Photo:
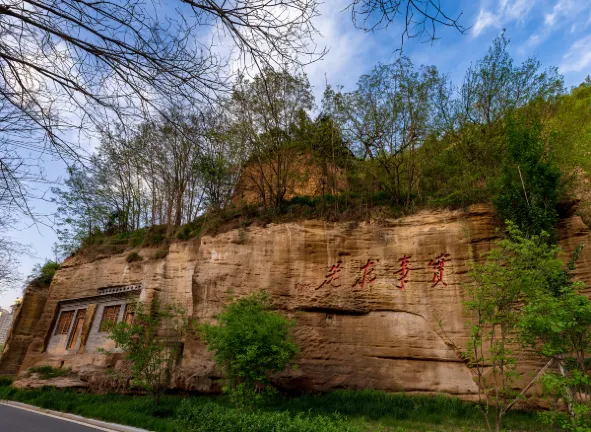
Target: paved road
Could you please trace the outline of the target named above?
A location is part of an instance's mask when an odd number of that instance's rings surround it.
[[[93,428],[72,422],[48,416],[22,409],[0,404],[0,431],[3,432],[96,432],[101,429]]]

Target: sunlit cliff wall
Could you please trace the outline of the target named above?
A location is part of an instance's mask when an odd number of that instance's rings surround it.
[[[21,371],[38,364],[70,367],[86,381],[114,365],[122,356],[109,356],[95,351],[102,344],[108,344],[106,338],[97,333],[101,307],[106,304],[99,293],[110,287],[141,286],[141,291],[134,291],[140,300],[147,301],[157,296],[162,303],[176,303],[189,310],[195,320],[212,320],[226,302],[260,289],[266,289],[279,310],[296,320],[295,335],[302,352],[297,357],[298,368],[277,374],[276,381],[285,389],[325,391],[340,388],[368,388],[425,392],[441,392],[468,397],[476,392],[471,373],[456,350],[465,348],[468,332],[462,301],[470,263],[481,258],[492,246],[497,237],[494,214],[488,206],[478,205],[466,211],[426,211],[401,219],[354,223],[329,223],[316,220],[248,228],[245,236],[235,231],[171,245],[169,255],[162,259],[150,259],[154,250],[138,250],[145,260],[128,265],[125,254],[100,257],[89,263],[81,255],[67,260],[54,277],[46,304],[35,328]],[[188,338],[174,380],[174,387],[191,390],[217,391],[220,376],[202,342],[196,338]],[[89,304],[83,328],[71,349],[67,349],[68,338],[52,343],[59,311],[75,304]],[[559,227],[560,242],[567,254],[581,243],[591,243],[588,230],[577,216],[562,220]],[[591,285],[591,250],[586,247],[579,262],[577,277]],[[110,298],[110,304],[129,301],[123,296]],[[403,289],[401,275],[408,268]],[[435,260],[443,254],[444,264]]]

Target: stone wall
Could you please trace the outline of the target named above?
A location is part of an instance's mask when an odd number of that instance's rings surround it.
[[[48,348],[48,336],[55,326],[56,314],[64,300],[94,296],[104,287],[142,284],[141,301],[148,301],[157,296],[162,303],[175,303],[190,311],[194,319],[202,321],[213,320],[224,304],[259,289],[266,289],[277,307],[285,314],[296,319],[295,335],[301,351],[297,358],[298,368],[277,374],[276,381],[286,389],[325,391],[340,388],[369,388],[423,392],[441,392],[469,397],[476,392],[471,373],[462,361],[455,347],[464,347],[469,333],[462,304],[464,283],[471,261],[480,259],[497,238],[494,214],[488,206],[473,206],[467,211],[426,211],[402,219],[374,221],[370,223],[329,223],[316,220],[248,228],[244,239],[235,231],[171,245],[168,257],[158,260],[150,259],[153,250],[138,250],[146,260],[129,264],[125,254],[101,257],[89,263],[81,255],[67,260],[56,275],[21,370],[40,364],[64,365],[85,376],[99,374],[107,367],[115,365],[117,358],[98,353],[96,344],[69,356]],[[220,376],[209,353],[199,339],[186,339],[182,360],[174,377],[174,387],[196,391],[217,391]],[[567,253],[591,239],[588,230],[577,216],[562,221],[559,227],[560,242]],[[591,250],[584,249],[576,275],[591,286]],[[89,325],[95,325],[100,316],[97,312]],[[400,274],[407,271],[403,290]]]

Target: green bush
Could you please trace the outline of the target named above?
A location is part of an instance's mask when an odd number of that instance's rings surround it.
[[[136,252],[135,251],[128,254],[126,260],[129,264],[130,263],[141,261],[143,260],[143,257]]]
[[[125,233],[123,240],[127,240],[126,242],[129,246],[134,247],[138,247],[142,245],[145,241],[146,235],[146,229],[139,229]],[[119,244],[125,244],[124,242]]]
[[[503,166],[497,192],[493,199],[498,214],[502,220],[512,220],[525,235],[538,235],[543,231],[552,233],[558,220],[557,206],[560,193],[560,183],[561,173],[541,137],[542,127],[540,121],[535,121],[531,124],[520,118],[510,117],[507,121],[506,137],[508,150],[508,159]]]
[[[154,246],[158,246],[164,243],[167,239],[167,229],[168,229],[167,225],[154,225],[147,229],[143,242],[143,246],[147,247]]]
[[[244,411],[236,409],[230,409],[211,402],[199,406],[192,405],[187,401],[183,401],[176,418],[180,430],[195,432],[348,432],[361,431],[362,429],[352,425],[341,416],[337,414],[327,416],[300,413],[293,415],[286,411],[281,412],[263,411]]]
[[[185,241],[195,237],[199,236],[202,230],[204,221],[206,218],[206,216],[202,216],[196,221],[190,222],[180,226],[177,230],[176,236],[178,240]]]
[[[217,318],[219,325],[204,324],[200,327],[202,336],[210,351],[215,351],[214,359],[224,372],[230,384],[224,388],[240,403],[254,403],[271,390],[270,374],[284,369],[298,350],[291,333],[294,322],[271,310],[271,305],[265,292],[264,291],[241,298],[236,303],[228,304]]]
[[[13,378],[11,377],[4,376],[0,376],[0,387],[6,387],[11,386],[13,382]]]
[[[45,286],[49,286],[51,283],[55,274],[59,269],[60,265],[55,261],[48,260],[42,265],[38,264],[34,266],[32,273],[29,277],[30,281],[34,283]]]
[[[368,390],[362,391],[342,390],[324,394],[306,394],[296,397],[278,397],[261,407],[251,415],[228,406],[226,397],[203,396],[181,397],[177,395],[164,395],[158,403],[148,396],[134,395],[85,393],[48,387],[31,390],[21,390],[8,386],[0,387],[0,400],[14,400],[48,409],[72,413],[84,416],[159,432],[174,432],[206,430],[204,424],[212,430],[222,432],[235,429],[224,429],[216,424],[226,425],[233,418],[245,430],[267,430],[270,419],[282,419],[275,422],[276,431],[280,431],[292,424],[300,430],[309,431],[312,426],[319,431],[341,430],[345,432],[357,431],[356,424],[364,431],[436,431],[441,432],[482,431],[486,429],[476,404],[444,396],[413,396],[402,393],[390,393]],[[536,412],[507,412],[507,431],[521,431],[551,432],[555,430],[541,423]],[[198,408],[212,403],[218,407]],[[329,429],[333,425],[341,429]],[[238,417],[247,417],[244,422]],[[323,421],[331,426],[323,426]],[[341,417],[334,417],[335,412]]]
[[[126,361],[130,364],[129,373],[119,377],[124,380],[129,379],[130,386],[150,392],[157,402],[169,386],[175,366],[182,349],[184,336],[187,328],[187,316],[185,310],[177,306],[171,305],[160,307],[159,301],[155,300],[147,307],[141,303],[133,304],[134,318],[131,324],[123,321],[111,326],[108,338],[116,342],[116,346],[124,352]],[[168,329],[166,335],[159,334],[157,330],[163,326]]]

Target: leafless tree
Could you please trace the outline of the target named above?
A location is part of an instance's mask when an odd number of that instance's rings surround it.
[[[294,62],[300,64],[316,60],[322,53],[313,43],[314,29],[311,19],[317,15],[318,0],[173,0],[161,3],[138,0],[93,1],[79,0],[5,0],[0,5],[0,144],[0,155],[11,154],[22,149],[47,153],[66,160],[79,160],[84,158],[75,136],[96,130],[95,125],[115,120],[124,124],[130,124],[129,116],[163,115],[171,100],[192,108],[229,89],[236,64],[244,66],[272,67]],[[26,195],[21,193],[22,182],[2,182],[0,193],[10,193],[26,205]],[[215,46],[231,41],[232,52],[220,53]],[[0,162],[5,175],[7,163],[3,155]]]
[[[0,234],[0,294],[7,291],[20,287],[23,279],[18,270],[19,258],[24,250],[23,246],[9,238],[5,237]]]
[[[361,77],[356,91],[348,93],[335,92],[329,89],[325,96],[334,117],[340,124],[347,140],[352,143],[353,150],[360,156],[371,160],[375,169],[369,171],[379,184],[390,193],[395,202],[409,204],[412,193],[418,183],[418,174],[416,152],[433,128],[435,113],[434,99],[443,81],[435,67],[425,67],[415,68],[407,57],[402,57],[392,64],[376,66],[369,74]]]
[[[251,80],[240,80],[236,85],[232,99],[233,135],[241,142],[240,146],[246,149],[248,159],[245,174],[256,187],[260,201],[266,207],[278,210],[288,190],[288,184],[293,178],[295,168],[298,162],[297,155],[290,132],[297,120],[300,112],[313,109],[314,99],[306,75],[293,75],[288,72],[275,72],[267,69],[264,73]]]
[[[437,39],[436,33],[437,27],[445,27],[452,28],[463,34],[467,29],[461,22],[462,12],[453,15],[441,6],[441,0],[352,0],[348,8],[351,12],[352,20],[355,26],[368,32],[386,29],[401,17],[404,27],[401,36],[401,49],[405,40],[411,38],[423,38],[431,41]]]

